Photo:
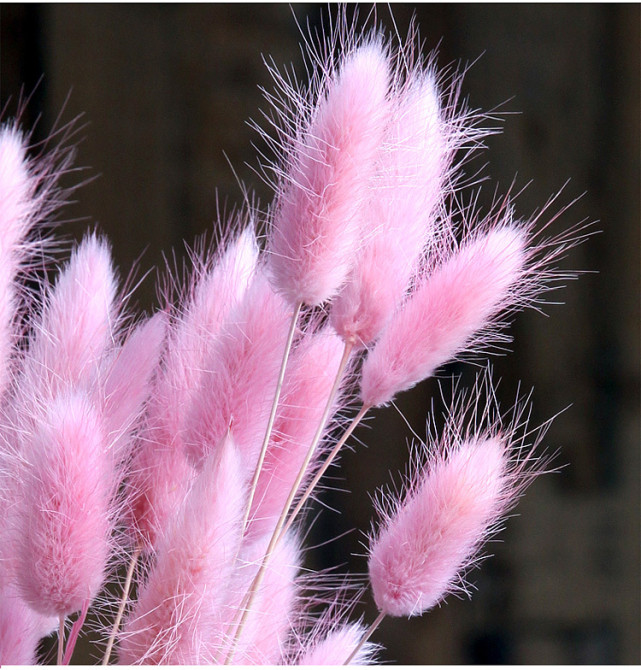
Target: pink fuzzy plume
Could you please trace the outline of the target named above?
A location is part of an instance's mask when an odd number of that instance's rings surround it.
[[[21,385],[28,387],[27,394],[33,394],[36,403],[45,398],[53,398],[60,391],[75,387],[87,388],[95,382],[102,357],[113,339],[113,308],[116,286],[108,245],[93,234],[87,236],[74,251],[68,265],[61,273],[53,289],[49,291],[41,317],[34,323],[34,331],[25,365],[25,378]]]
[[[115,486],[105,453],[104,430],[99,417],[84,393],[78,392],[61,396],[50,403],[44,416],[37,421],[29,452],[32,461],[26,475],[19,540],[21,568],[18,577],[23,596],[36,611],[51,616],[67,615],[80,609],[86,599],[92,599],[102,584],[109,550],[110,516],[110,495]]]
[[[514,305],[518,300],[518,285],[524,274],[526,255],[525,247],[526,237],[525,231],[511,225],[503,225],[464,245],[439,267],[429,275],[394,316],[362,367],[361,397],[365,406],[378,406],[389,402],[396,393],[407,389],[429,376],[469,344],[475,334],[486,327],[499,312]]]
[[[166,326],[166,316],[162,313],[158,313],[136,327],[124,343],[117,351],[105,374],[103,409],[107,438],[116,463],[126,455],[130,434],[150,393],[152,377],[159,360],[164,341]]]
[[[36,653],[39,640],[48,635],[56,628],[59,620],[43,616],[32,609],[23,601],[14,585],[8,584],[3,587],[0,584],[0,664],[9,665],[35,665],[37,661]]]
[[[373,229],[347,283],[332,305],[331,323],[342,337],[361,346],[369,345],[379,334],[402,299],[422,254],[436,234],[436,209],[443,196],[442,188],[456,142],[440,108],[439,95],[432,73],[419,75],[397,94],[393,119],[387,133],[385,145],[380,155],[376,183],[364,214]]]
[[[21,245],[34,220],[38,208],[35,196],[35,183],[29,171],[24,141],[21,134],[15,128],[8,126],[0,126],[0,394],[4,391],[9,379],[8,363],[15,341],[14,323],[16,304],[14,283],[24,251]]]
[[[306,666],[343,665],[352,652],[359,643],[365,633],[364,627],[359,624],[346,624],[332,630],[326,637],[312,644],[311,648],[301,655],[296,664]],[[367,665],[374,662],[373,658],[377,648],[375,644],[366,642],[350,662],[351,665]]]
[[[322,416],[344,348],[341,339],[327,329],[318,333],[306,336],[298,345],[289,362],[279,408],[272,435],[258,483],[251,511],[248,532],[253,538],[265,533],[272,532],[298,474]],[[340,405],[340,399],[336,399],[336,406]],[[318,448],[316,455],[322,453]]]
[[[213,617],[223,601],[239,547],[246,490],[242,478],[240,456],[231,438],[227,436],[214,454],[204,462],[203,468],[179,511],[159,545],[156,562],[123,631],[120,661],[127,664],[138,663],[197,665],[211,656],[210,641]]]
[[[192,399],[198,390],[207,359],[229,314],[242,300],[256,266],[258,251],[252,228],[248,226],[208,270],[196,270],[188,299],[175,323],[170,326],[161,370],[156,378],[148,407],[146,425],[134,455],[129,479],[132,520],[139,538],[147,549],[155,545],[156,538],[166,526],[168,519],[182,499],[195,473],[185,454],[183,428],[184,418],[192,404]]]
[[[296,576],[300,569],[300,553],[297,538],[292,534],[287,534],[275,548],[268,562],[265,575],[251,606],[251,610],[237,644],[232,660],[233,664],[272,665],[280,663],[284,655],[285,645],[293,624],[297,617],[298,591]],[[227,623],[233,619],[264,558],[269,538],[265,536],[257,541],[244,543],[238,561],[238,566],[233,577],[220,624],[223,636],[231,634]],[[219,640],[223,640],[222,651],[218,660],[222,660],[228,652],[229,640],[219,636]]]
[[[367,197],[375,160],[388,116],[387,94],[389,81],[387,57],[381,42],[373,40],[348,54],[338,72],[326,73],[321,84],[318,103],[311,111],[302,110],[290,101],[292,116],[302,113],[304,121],[285,120],[296,127],[285,149],[282,183],[275,203],[268,246],[270,272],[275,285],[291,302],[317,305],[334,296],[346,279],[361,238],[361,209]]]
[[[412,478],[405,497],[400,501],[393,495],[379,500],[378,507],[383,519],[378,531],[370,542],[369,573],[376,604],[382,614],[394,616],[416,616],[433,607],[451,592],[465,590],[464,575],[477,561],[476,555],[482,543],[499,528],[502,517],[512,508],[523,491],[536,475],[542,472],[547,460],[535,459],[532,454],[546,430],[544,426],[532,447],[524,445],[523,440],[528,433],[523,427],[524,406],[516,407],[510,426],[501,426],[500,419],[484,433],[467,435],[460,423],[470,408],[477,414],[478,383],[471,405],[451,414],[442,437],[438,443],[434,440],[424,450],[429,453],[427,463],[422,472]],[[488,404],[483,411],[484,420],[493,414],[492,392],[489,388]],[[524,432],[523,438],[514,439],[516,429]]]
[[[257,273],[239,309],[233,312],[227,325],[222,331],[205,366],[198,392],[194,396],[185,418],[185,438],[188,455],[197,466],[215,447],[230,428],[241,453],[247,476],[251,477],[266,428],[291,318],[291,311],[281,297],[274,293],[263,273]]]

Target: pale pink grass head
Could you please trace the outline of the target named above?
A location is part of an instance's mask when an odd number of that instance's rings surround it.
[[[110,497],[114,489],[113,474],[106,453],[104,429],[101,418],[84,393],[76,392],[60,396],[48,404],[46,412],[36,423],[30,447],[31,464],[26,472],[21,509],[20,527],[16,528],[20,562],[23,567],[18,574],[22,596],[38,612],[50,616],[68,615],[80,609],[86,599],[93,599],[103,582],[109,553],[112,513]]]
[[[159,541],[156,559],[122,634],[120,661],[127,664],[139,663],[196,665],[211,652],[211,633],[216,611],[223,605],[227,585],[231,578],[241,539],[242,517],[246,500],[246,489],[243,479],[240,455],[231,437],[227,435],[213,454],[204,461],[202,469],[165,534]]]
[[[466,591],[465,573],[479,561],[478,552],[482,544],[499,530],[505,515],[514,505],[535,476],[544,472],[549,460],[546,456],[538,457],[535,452],[550,422],[536,431],[527,430],[528,406],[518,398],[509,420],[501,421],[488,374],[480,378],[468,402],[463,394],[455,403],[439,440],[432,434],[415,459],[403,494],[383,494],[376,502],[382,522],[370,541],[369,574],[375,601],[382,614],[394,616],[416,616],[432,608],[453,592]],[[535,437],[531,445],[525,441],[534,431]],[[484,407],[480,396],[482,391],[487,393]]]
[[[277,172],[276,198],[272,210],[267,248],[269,255],[269,271],[275,287],[293,303],[320,304],[334,296],[344,282],[352,266],[354,255],[361,243],[363,206],[369,196],[370,180],[388,116],[389,65],[386,51],[380,39],[373,37],[359,45],[351,43],[339,67],[334,67],[330,57],[319,58],[317,79],[311,85],[315,99],[311,104],[308,91],[301,93],[273,70],[282,98],[268,98],[281,119],[281,135],[274,144],[281,157]]]
[[[207,359],[198,390],[184,416],[184,432],[187,455],[197,467],[230,429],[239,448],[248,480],[252,476],[268,420],[291,319],[291,309],[280,295],[274,292],[262,271],[257,271],[242,303],[230,315]]]

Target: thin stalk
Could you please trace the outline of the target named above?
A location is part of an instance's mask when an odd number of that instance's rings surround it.
[[[247,603],[240,608],[240,617],[229,652],[225,660],[225,665],[229,665],[232,659],[260,585],[265,574],[267,564],[280,538],[280,534],[286,520],[288,513],[317,445],[321,438],[345,369],[354,345],[350,342],[346,342],[341,360],[338,367],[337,373],[318,427],[311,444],[276,525],[260,567],[253,581],[243,602]],[[232,630],[236,623],[234,622]]]
[[[359,651],[362,647],[368,640],[378,627],[386,615],[382,612],[379,612],[377,618],[364,634],[350,655],[345,662],[344,665],[349,665]]]
[[[57,653],[57,665],[62,666],[64,645],[65,621],[65,615],[60,614],[59,617],[58,642]]]
[[[120,625],[128,599],[131,586],[136,565],[139,559],[142,550],[142,546],[138,545],[133,554],[129,564],[117,614],[102,662],[103,667],[108,665],[115,638],[118,632]]]
[[[279,536],[279,541],[287,533],[301,509],[326,471],[329,467],[340,450],[369,409],[371,407],[363,405],[353,420],[340,439],[329,454],[323,464],[310,483],[294,508]]]
[[[84,603],[80,614],[73,625],[67,642],[63,660],[63,665],[69,665],[75,648],[75,646],[81,630],[86,618],[90,603],[90,599],[86,599]]]
[[[290,325],[288,336],[282,361],[274,397],[265,435],[249,491],[248,500],[243,520],[241,538],[245,531],[258,482],[261,471],[274,424],[288,360],[292,345],[298,319],[302,306],[302,302],[298,302],[295,306]]]

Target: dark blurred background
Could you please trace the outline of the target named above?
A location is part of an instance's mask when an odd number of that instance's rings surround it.
[[[545,443],[562,449],[558,464],[569,464],[559,473],[536,481],[490,552],[494,554],[471,577],[477,588],[472,601],[454,599],[418,620],[386,620],[375,637],[387,647],[382,659],[407,664],[453,663],[630,664],[640,663],[639,342],[639,5],[394,4],[393,15],[401,35],[415,15],[428,51],[440,42],[439,65],[474,62],[462,88],[472,107],[520,113],[504,115],[504,133],[488,140],[489,149],[470,170],[487,163],[486,203],[496,183],[504,193],[515,177],[518,188],[532,182],[517,201],[517,213],[527,218],[570,179],[558,205],[585,194],[555,225],[556,232],[583,219],[600,221],[594,228],[603,231],[569,254],[563,267],[593,271],[552,296],[566,305],[547,307],[548,318],[533,312],[518,316],[513,327],[514,353],[493,361],[506,407],[515,399],[518,380],[534,391],[533,423],[540,423],[573,403],[551,426]],[[61,233],[78,238],[89,223],[97,222],[113,243],[115,258],[124,275],[138,257],[141,272],[163,265],[163,253],[185,254],[183,244],[212,229],[218,201],[241,205],[243,194],[237,179],[254,188],[265,206],[272,196],[255,174],[257,134],[245,122],[267,107],[257,86],[272,86],[261,57],[272,56],[277,64],[294,64],[303,77],[296,19],[313,27],[338,8],[315,5],[39,5],[2,4],[0,104],[14,114],[20,88],[32,95],[21,117],[36,139],[46,138],[60,117],[62,124],[81,114],[77,165],[88,168],[71,179],[95,178],[75,193],[76,202],[64,209]],[[358,529],[310,554],[310,566],[340,564],[354,572],[365,572],[361,543],[373,517],[369,493],[389,481],[389,473],[404,468],[411,431],[394,408],[378,412],[359,436],[368,446],[346,455],[333,483],[340,491],[326,491],[323,501],[341,512],[325,511],[316,523],[311,543]],[[416,433],[424,435],[427,410],[439,387],[431,380],[399,398],[398,406]],[[139,306],[150,310],[156,301],[153,273],[139,286]],[[360,611],[371,621],[375,614],[368,594]],[[381,4],[378,19],[391,28],[390,10]],[[372,6],[360,5],[362,19]]]

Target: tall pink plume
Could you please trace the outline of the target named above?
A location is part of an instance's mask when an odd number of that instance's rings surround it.
[[[272,532],[298,474],[320,421],[329,396],[344,348],[342,340],[328,328],[320,332],[305,336],[298,345],[289,361],[279,407],[272,436],[258,482],[247,533],[253,538]],[[335,402],[335,407],[340,404],[340,395]]]
[[[87,388],[95,382],[102,356],[112,341],[115,320],[114,305],[116,284],[107,243],[92,234],[87,236],[73,252],[67,267],[60,274],[55,285],[48,293],[42,314],[33,325],[34,330],[25,364],[25,378],[21,386],[28,386],[28,394],[33,394],[35,399],[52,398],[60,391],[76,387]]]
[[[392,513],[388,514],[370,547],[369,574],[376,604],[382,613],[393,616],[414,616],[432,608],[457,586],[479,547],[521,491],[511,459],[509,443],[499,436],[469,438],[460,445],[448,444],[435,449],[430,455],[426,471]]]
[[[433,374],[438,367],[444,364],[468,345],[476,333],[486,327],[501,310],[509,308],[518,302],[519,281],[524,275],[526,256],[526,235],[524,230],[512,225],[504,225],[478,237],[461,248],[426,277],[414,293],[393,317],[363,365],[361,387],[361,397],[365,406],[378,406],[389,402],[396,393],[407,389]]]
[[[192,404],[192,398],[198,389],[208,356],[228,315],[242,300],[256,266],[258,250],[252,228],[248,226],[207,271],[195,271],[191,291],[181,313],[170,327],[161,370],[155,380],[148,408],[146,426],[135,452],[129,479],[132,519],[139,538],[147,549],[152,547],[158,534],[166,527],[167,520],[184,495],[194,474],[193,469],[185,455],[183,430],[184,418]]]
[[[268,562],[265,574],[235,650],[231,663],[247,665],[275,665],[281,661],[292,626],[298,615],[298,589],[296,577],[300,569],[300,558],[299,545],[295,536],[290,533],[278,543]],[[238,566],[230,587],[222,621],[224,631],[229,633],[224,624],[233,619],[260,566],[266,551],[269,537],[263,537],[257,541],[244,544],[238,559]],[[224,657],[228,651],[229,638],[222,645],[223,652],[219,657]],[[225,621],[225,611],[228,617]]]
[[[48,404],[45,414],[36,423],[29,454],[32,461],[27,472],[21,509],[22,515],[19,533],[21,570],[18,575],[22,595],[37,612],[51,616],[67,615],[80,609],[87,598],[92,599],[102,584],[110,545],[110,495],[114,488],[113,475],[105,451],[105,436],[100,417],[84,393],[77,392],[59,396]]]
[[[165,313],[158,313],[136,327],[123,344],[117,350],[107,369],[103,374],[105,378],[104,387],[103,410],[107,440],[115,462],[122,460],[129,450],[130,435],[150,394],[152,378],[158,364],[164,342],[167,319]]]
[[[324,638],[313,643],[311,647],[299,657],[296,664],[304,666],[319,666],[330,665],[337,666],[344,665],[347,659],[359,643],[365,632],[363,625],[355,624],[345,624],[336,628],[329,633]],[[374,655],[377,648],[375,644],[367,642],[360,649],[349,665],[367,665],[374,663]]]
[[[338,72],[326,73],[320,86],[318,102],[314,108],[303,114],[304,121],[285,120],[296,127],[285,151],[280,188],[275,204],[268,243],[269,267],[275,287],[293,303],[317,305],[332,297],[345,281],[360,243],[361,232],[361,209],[368,196],[374,163],[388,117],[387,93],[389,84],[387,55],[380,41],[373,40],[348,54]],[[293,114],[302,112],[294,106]]]
[[[242,476],[240,456],[231,436],[227,436],[214,454],[206,460],[184,503],[160,542],[156,561],[122,634],[120,662],[130,664],[137,662],[160,664],[198,665],[211,652],[210,643],[213,618],[223,601],[239,547],[246,490]]]
[[[444,194],[442,188],[451,161],[453,140],[448,134],[449,128],[440,109],[439,94],[432,73],[420,73],[396,93],[394,114],[379,156],[376,180],[364,216],[371,231],[347,282],[332,305],[331,322],[341,336],[359,346],[367,346],[377,337],[404,296],[422,254],[438,234],[436,212]]]
[[[35,191],[36,183],[29,170],[25,143],[21,134],[15,127],[2,125],[0,129],[0,395],[9,381],[9,361],[16,340],[15,323],[16,300],[14,282],[25,252],[23,242],[33,223],[38,210]]]
[[[266,428],[291,318],[291,310],[280,296],[273,291],[263,273],[256,273],[243,302],[230,316],[228,324],[222,330],[202,373],[200,386],[185,417],[185,440],[188,455],[197,466],[215,447],[230,428],[241,453],[247,477],[251,477]]]

